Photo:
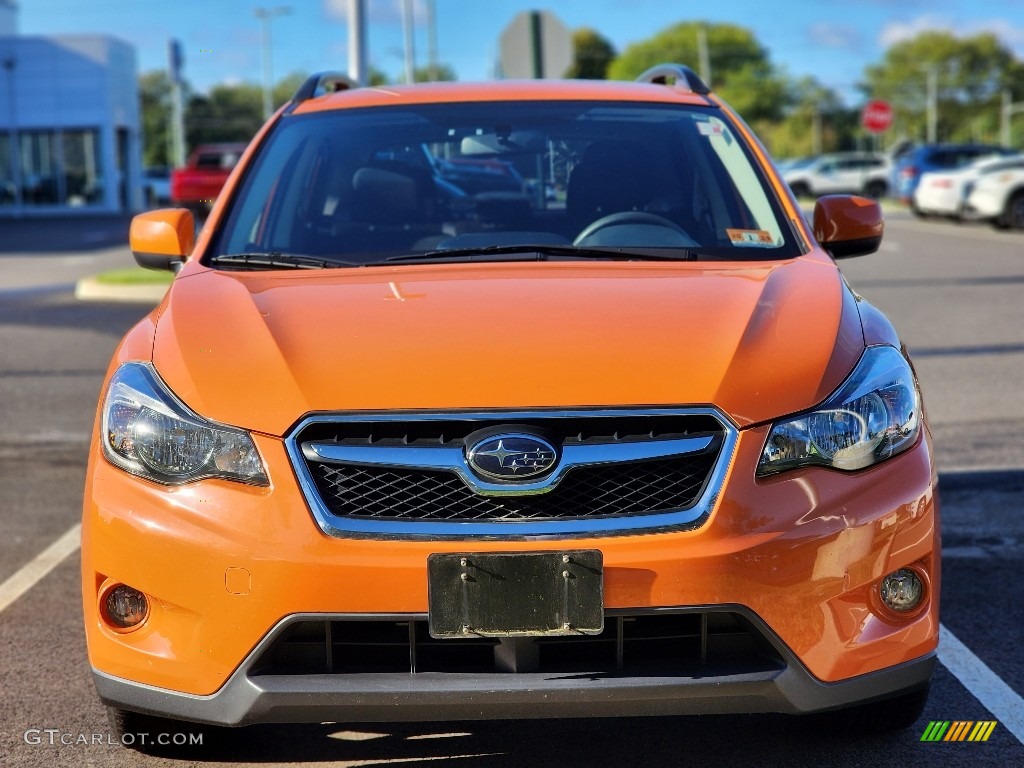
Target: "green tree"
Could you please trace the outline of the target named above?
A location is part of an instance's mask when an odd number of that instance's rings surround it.
[[[143,162],[145,166],[169,166],[172,110],[171,97],[171,84],[167,73],[161,70],[156,70],[139,75],[138,83],[143,152]]]
[[[889,100],[894,107],[896,133],[923,140],[927,135],[927,104],[930,78],[934,78],[937,97],[937,139],[941,141],[997,140],[1001,94],[1003,88],[1012,88],[1023,70],[1012,54],[991,32],[961,38],[946,31],[928,31],[890,46],[881,63],[867,67],[861,88],[867,97]]]
[[[300,86],[305,82],[309,75],[301,72],[293,72],[278,81],[272,88],[272,101],[275,110],[291,99]]]
[[[200,144],[220,142],[248,142],[263,124],[262,91],[260,86],[250,83],[235,85],[216,85],[206,94],[195,95],[188,100],[185,117],[187,150],[191,150]]]
[[[660,63],[675,62],[696,67],[699,60],[699,39],[702,29],[706,40],[713,88],[746,119],[754,123],[780,120],[787,105],[788,94],[785,79],[776,72],[766,51],[748,29],[728,24],[713,24],[698,21],[679,23],[663,30],[648,40],[631,45],[610,65],[607,76],[611,79],[631,80],[645,70]]]
[[[791,105],[782,119],[770,125],[763,125],[761,138],[776,157],[796,157],[854,148],[856,141],[856,116],[851,116],[851,110],[845,108],[841,99],[836,92],[824,86],[813,77],[804,77],[788,84],[788,101]]]
[[[593,29],[584,27],[575,30],[572,37],[573,49],[573,61],[564,77],[582,79],[605,79],[610,65],[616,56],[616,51],[609,40]]]
[[[414,71],[414,81],[418,83],[422,82],[443,81],[453,82],[457,80],[457,76],[451,66],[442,63],[438,63],[432,72],[430,65],[416,67]]]

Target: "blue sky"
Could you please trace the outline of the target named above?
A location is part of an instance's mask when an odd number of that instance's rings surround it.
[[[793,76],[813,75],[853,103],[860,98],[854,87],[865,65],[879,60],[889,44],[927,29],[943,29],[965,34],[991,30],[1024,60],[1024,0],[721,0],[697,3],[646,0],[435,0],[440,61],[453,67],[460,80],[483,80],[493,76],[501,31],[521,11],[537,8],[551,11],[569,28],[594,27],[620,50],[680,21],[703,20],[715,23],[734,23],[750,28],[770,52],[772,60]],[[346,0],[20,0],[19,31],[24,34],[108,33],[135,45],[140,72],[165,67],[168,38],[181,39],[186,56],[185,77],[200,91],[220,82],[261,81],[260,28],[253,9],[291,6],[291,14],[275,18],[272,24],[274,78],[296,71],[346,70],[348,58]],[[398,81],[403,73],[401,0],[369,0],[368,53],[371,65]],[[418,23],[415,41],[417,63],[425,65],[427,44],[422,0],[415,0]]]

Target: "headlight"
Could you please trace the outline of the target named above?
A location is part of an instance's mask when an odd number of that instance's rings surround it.
[[[102,412],[102,442],[105,456],[115,465],[133,474],[164,484],[179,484],[215,477],[256,485],[269,485],[259,454],[249,435],[244,431],[211,423],[191,411],[168,390],[150,365],[138,363],[126,363],[120,367],[111,380]]]
[[[912,446],[920,430],[920,398],[910,365],[899,351],[890,346],[869,347],[853,372],[838,390],[814,411],[774,423],[757,467],[757,475],[763,476],[802,466],[822,466],[851,471],[862,469],[889,458]]]

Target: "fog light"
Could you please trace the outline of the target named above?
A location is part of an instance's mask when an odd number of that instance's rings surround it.
[[[904,568],[887,575],[882,581],[880,587],[880,595],[883,602],[888,608],[896,612],[905,613],[913,610],[919,605],[924,591],[923,583],[917,573],[910,569]]]
[[[108,622],[118,629],[130,629],[136,627],[146,619],[149,610],[147,598],[142,592],[125,585],[118,585],[107,591],[103,602],[104,614]]]

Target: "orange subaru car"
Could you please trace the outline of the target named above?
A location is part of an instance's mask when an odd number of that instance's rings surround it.
[[[197,239],[187,210],[141,213],[131,226],[131,247],[140,264],[178,273],[162,303],[127,334],[116,353],[101,394],[84,499],[82,566],[85,626],[96,689],[123,732],[166,719],[232,726],[274,722],[373,721],[830,711],[882,728],[907,726],[921,714],[935,661],[939,624],[939,534],[934,457],[914,371],[892,325],[846,284],[834,260],[876,251],[884,225],[876,202],[851,196],[823,197],[807,220],[749,128],[687,68],[663,64],[633,83],[534,81],[359,88],[334,75],[313,76],[252,140]]]

